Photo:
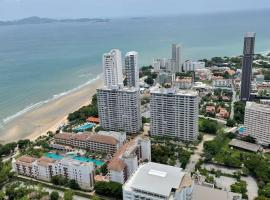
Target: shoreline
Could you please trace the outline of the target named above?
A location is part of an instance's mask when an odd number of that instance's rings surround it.
[[[67,118],[68,114],[77,110],[81,107],[90,104],[92,96],[96,93],[96,88],[102,87],[103,82],[100,76],[99,78],[90,83],[85,85],[78,89],[58,98],[40,106],[23,114],[4,125],[4,126],[0,131],[1,136],[0,143],[6,143],[16,141],[22,139],[27,139],[34,140],[40,136],[47,134],[48,131],[54,131],[62,124],[67,122]]]

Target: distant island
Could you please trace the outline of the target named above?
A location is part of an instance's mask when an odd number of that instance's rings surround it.
[[[25,18],[19,20],[7,21],[0,21],[0,26],[11,25],[16,25],[33,24],[37,24],[54,23],[68,23],[81,22],[85,22],[102,23],[106,23],[111,21],[111,19],[93,18],[88,18],[70,19],[56,19],[46,18],[42,18],[35,16],[31,17]]]

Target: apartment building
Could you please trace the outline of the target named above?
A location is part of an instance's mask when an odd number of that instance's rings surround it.
[[[205,69],[205,62],[197,61],[188,60],[184,62],[183,65],[183,71],[186,72],[195,71],[199,69]]]
[[[139,75],[138,58],[138,53],[135,51],[130,51],[132,52],[127,52],[125,56],[125,71],[127,82],[127,87],[134,87],[138,88],[139,86]]]
[[[118,150],[110,161],[108,165],[108,174],[109,180],[123,184],[128,178],[138,167],[140,162],[147,162],[151,160],[151,145],[149,137],[139,136],[124,145]]]
[[[92,190],[94,186],[94,164],[87,162],[82,162],[65,157],[59,160],[55,160],[50,158],[42,157],[38,159],[28,156],[23,156],[15,160],[13,158],[12,163],[13,170],[19,174],[29,177],[49,182],[53,176],[60,175],[64,177],[69,180],[75,180],[79,185],[83,189]]]
[[[190,200],[192,195],[193,187],[194,185],[192,179],[180,168],[161,164],[151,162],[144,164],[140,165],[138,168],[123,186],[123,199],[126,200],[149,199],[162,200],[170,200],[168,199],[177,200]]]
[[[270,144],[270,105],[265,104],[261,104],[253,102],[247,102],[246,105],[245,112],[244,125],[246,129],[246,133],[251,136],[255,138],[258,143],[267,146]]]
[[[151,90],[150,109],[151,121],[150,126],[151,136],[167,136],[172,138],[176,138],[180,140],[189,141],[193,141],[197,138],[198,134],[198,104],[199,100],[197,92],[189,90],[177,90],[173,88],[169,89],[162,88],[158,89]]]
[[[139,133],[142,125],[140,111],[140,93],[139,88],[130,88],[112,89],[105,87],[101,89],[97,89],[98,109],[100,121],[100,124],[104,129],[112,131],[123,131],[129,134]]]
[[[110,132],[104,131],[102,131],[96,134],[90,133],[75,134],[71,133],[60,133],[55,135],[54,138],[54,142],[57,144],[61,144],[71,146],[76,148],[80,148],[85,149],[96,152],[104,152],[108,153],[113,154],[123,145],[126,139],[126,134],[121,132],[116,132],[108,131]]]
[[[109,52],[104,54],[103,55],[103,69],[104,81],[104,85],[108,87],[109,88],[116,88],[120,86],[123,86],[123,80],[121,54],[120,50],[116,49],[114,49]]]
[[[223,77],[219,76],[213,76],[212,79],[212,85],[215,87],[231,87],[232,85],[232,80],[230,79],[224,79]]]

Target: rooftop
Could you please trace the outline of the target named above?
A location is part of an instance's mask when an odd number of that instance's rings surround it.
[[[118,143],[118,139],[117,141],[114,137],[110,136],[102,135],[95,134],[93,135],[92,135],[86,140],[90,141],[102,143],[106,144],[115,145]]]
[[[43,166],[47,166],[52,163],[56,162],[57,161],[51,158],[43,157],[42,157],[38,159],[37,162],[39,165]]]
[[[246,105],[246,109],[249,108],[247,109],[252,109],[258,111],[270,113],[270,106],[266,104],[261,104],[253,102],[247,102]]]
[[[124,186],[124,189],[128,190],[129,189],[135,189],[153,193],[156,194],[164,196],[169,197],[173,188],[175,189],[179,189],[181,187],[192,186],[187,183],[193,183],[191,182],[186,181],[188,180],[182,179],[185,177],[186,173],[181,170],[183,169],[179,168],[170,166],[151,162],[150,162],[140,166]]]
[[[70,139],[73,134],[71,133],[61,133],[57,134],[53,137],[57,139],[62,139],[66,140]]]
[[[193,191],[192,196],[192,200],[209,200],[213,199],[224,200],[240,200],[241,195],[230,192],[217,189],[204,186],[199,185],[195,185]],[[240,198],[235,198],[238,197]]]
[[[254,152],[258,152],[261,148],[261,146],[259,145],[247,142],[236,139],[232,139],[232,141],[228,144],[231,146],[243,149]]]
[[[36,161],[37,159],[33,157],[25,155],[22,156],[17,159],[17,161],[25,163],[32,163]]]
[[[198,96],[198,93],[196,91],[190,90],[179,90],[175,88],[154,88],[151,90],[151,94],[156,94],[171,95],[188,96]]]
[[[256,33],[254,32],[246,32],[244,36],[245,38],[250,37],[255,37]]]

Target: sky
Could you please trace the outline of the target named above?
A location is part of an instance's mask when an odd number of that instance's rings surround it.
[[[259,9],[265,9],[270,8],[270,0],[0,0],[0,20],[11,20],[34,16],[56,18],[80,18],[84,17],[91,18],[104,18],[127,17],[136,17],[166,15],[193,14],[194,13],[199,14],[204,13],[223,12]]]

